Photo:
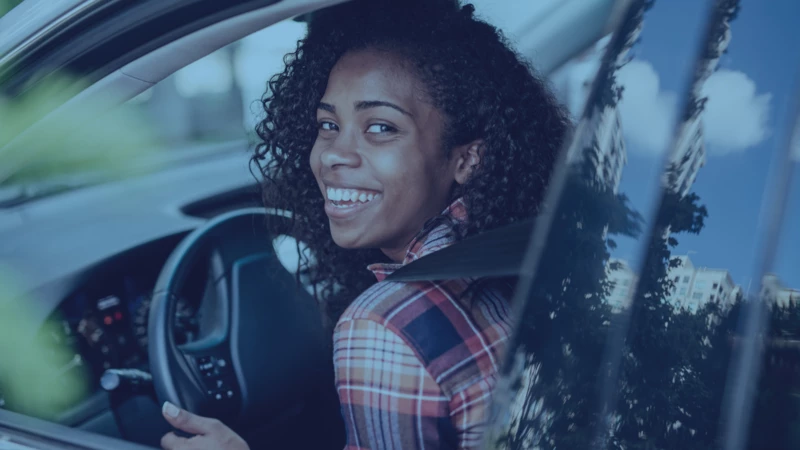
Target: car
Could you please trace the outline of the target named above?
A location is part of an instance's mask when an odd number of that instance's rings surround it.
[[[277,448],[343,448],[344,439],[324,323],[306,280],[294,268],[302,244],[288,234],[269,236],[263,221],[284,222],[292,213],[264,206],[249,164],[253,105],[313,14],[344,0],[258,0],[214,1],[26,0],[0,18],[0,93],[10,126],[0,137],[0,267],[7,271],[17,293],[6,303],[24,309],[25,326],[7,328],[0,338],[46,349],[31,362],[11,353],[20,364],[0,373],[26,377],[27,384],[0,384],[0,448],[138,449],[155,447],[169,428],[158,406],[167,400],[200,414],[219,418],[249,440]],[[718,0],[705,10],[698,6],[681,51],[675,50],[676,72],[689,82],[672,100],[657,96],[642,111],[664,109],[665,133],[655,157],[642,164],[625,146],[643,145],[648,139],[624,132],[620,124],[629,77],[649,73],[634,56],[647,16],[662,6],[639,0],[547,1],[519,10],[525,2],[475,2],[487,16],[505,24],[515,44],[571,106],[577,125],[548,192],[548,208],[536,218],[471,239],[400,269],[392,278],[403,281],[469,276],[515,278],[515,331],[497,390],[486,446],[494,448],[635,448],[707,447],[710,442],[736,448],[767,442],[780,446],[793,441],[792,378],[794,301],[800,293],[786,286],[773,261],[787,252],[786,222],[796,213],[789,177],[797,165],[790,127],[779,128],[787,143],[775,145],[772,190],[764,198],[778,206],[765,212],[752,279],[762,290],[744,288],[727,269],[708,269],[671,253],[676,235],[699,232],[708,213],[693,192],[698,173],[707,160],[703,139],[707,91],[728,45],[740,2]],[[784,416],[758,417],[768,398],[780,402]],[[621,185],[626,163],[644,173]],[[782,332],[765,351],[755,337]],[[764,430],[775,430],[772,441],[759,440]],[[109,155],[118,171],[107,171]],[[613,237],[627,253],[619,255]],[[60,393],[43,399],[37,392]]]

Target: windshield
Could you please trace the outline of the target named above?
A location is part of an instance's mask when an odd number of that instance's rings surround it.
[[[254,129],[263,108],[259,101],[265,90],[267,74],[277,73],[282,67],[284,55],[294,50],[297,41],[305,32],[305,24],[290,19],[276,24],[224,47],[174,73],[109,113],[97,118],[95,111],[103,105],[91,105],[78,111],[77,115],[66,118],[69,123],[55,140],[21,134],[56,98],[68,98],[84,88],[80,81],[62,76],[19,98],[11,99],[0,96],[0,112],[4,125],[0,131],[0,205],[10,206],[35,198],[119,178],[132,173],[138,174],[179,161],[234,151],[243,152],[255,138]],[[12,140],[21,136],[25,138],[21,144]]]

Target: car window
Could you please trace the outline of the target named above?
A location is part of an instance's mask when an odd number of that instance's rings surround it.
[[[176,72],[131,100],[127,105],[144,116],[162,145],[172,150],[190,150],[194,148],[204,148],[203,144],[240,141],[251,135],[263,110],[260,100],[267,87],[268,77],[282,71],[284,55],[295,50],[297,41],[305,35],[306,24],[289,19],[273,25],[222,48]]]
[[[791,138],[798,51],[777,51],[776,35],[796,35],[790,20],[771,20],[799,9],[795,6],[733,0],[706,2],[635,2],[620,30],[561,68],[551,78],[555,90],[576,119],[575,137],[569,148],[568,164],[558,198],[545,226],[534,231],[532,249],[538,241],[541,251],[530,255],[514,301],[520,315],[495,398],[494,421],[486,437],[489,448],[794,448],[800,432],[796,385],[800,318],[797,312],[800,235],[800,186],[781,175],[797,170],[797,159],[787,160],[784,149],[800,141]]]
[[[129,102],[129,106],[142,113],[163,144],[172,149],[201,148],[206,144],[240,140],[249,135],[252,140],[256,123],[260,119],[263,108],[259,102],[267,87],[267,78],[283,70],[284,56],[296,48],[297,41],[303,38],[306,28],[305,23],[289,19],[271,26],[220,49],[171,75]],[[478,15],[503,29],[517,49],[524,53],[527,48],[518,42],[525,35],[526,23],[551,9],[557,2],[550,0],[531,5],[522,0],[514,0],[501,4],[486,0],[478,0],[474,2]]]

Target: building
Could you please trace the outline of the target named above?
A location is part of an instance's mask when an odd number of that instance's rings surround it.
[[[611,291],[605,300],[611,307],[613,312],[618,312],[630,305],[632,294],[637,280],[637,276],[626,261],[614,258],[610,258],[607,270],[607,279],[611,285]],[[618,268],[612,269],[610,266],[616,264]]]
[[[703,108],[698,108],[680,126],[675,144],[675,150],[672,155],[672,171],[667,176],[667,185],[682,197],[688,194],[701,167],[705,166],[706,158],[706,150],[704,145],[702,121]],[[724,19],[722,35],[717,43],[716,49],[708,54],[701,69],[699,76],[692,88],[692,97],[693,101],[704,98],[703,90],[705,82],[711,77],[718,67],[721,58],[730,43],[732,36],[728,20]]]
[[[612,188],[613,192],[618,192],[623,170],[627,162],[627,156],[620,113],[617,107],[607,107],[593,118],[593,133],[589,134],[587,141],[581,148],[590,149],[590,153],[581,156],[593,158],[593,164],[596,169],[596,177],[603,184]]]
[[[671,269],[668,274],[674,284],[674,288],[666,300],[677,308],[683,308],[690,312],[696,312],[708,302],[717,302],[724,308],[731,305],[735,300],[737,288],[728,270],[702,267],[696,267],[688,256],[681,256],[676,258],[681,262],[681,266]]]
[[[716,302],[725,308],[733,304],[739,291],[728,270],[702,267],[696,267],[688,256],[679,256],[680,266],[669,269],[668,276],[675,286],[665,299],[677,309],[684,309],[693,313],[699,310],[708,302]],[[605,299],[615,313],[630,305],[632,290],[638,277],[626,261],[611,258],[609,266],[608,279],[612,286],[611,291]],[[610,267],[610,263],[617,263],[618,267],[614,271]],[[796,296],[800,301],[800,292]]]
[[[614,192],[618,191],[624,167],[627,162],[627,156],[621,118],[617,104],[604,106],[602,110],[594,110],[589,118],[581,124],[581,128],[587,132],[577,133],[575,137],[582,140],[574,145],[579,151],[569,155],[573,162],[589,157],[596,169],[596,176],[601,183],[611,187]],[[556,88],[560,100],[567,106],[574,117],[581,117],[591,90],[592,84],[600,66],[600,63],[611,36],[607,36],[590,49],[567,64],[554,75],[551,80]],[[628,55],[626,49],[621,56]]]
[[[792,303],[800,303],[800,289],[796,289],[785,287],[780,281],[777,275],[769,274],[764,277],[762,284],[761,296],[779,307],[789,306]]]

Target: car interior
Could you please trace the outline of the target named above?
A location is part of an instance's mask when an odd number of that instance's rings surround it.
[[[182,161],[151,174],[40,199],[20,209],[10,205],[0,217],[0,260],[35,276],[21,280],[21,290],[36,300],[35,319],[39,326],[29,330],[30,338],[49,345],[68,346],[73,352],[57,363],[64,373],[79,373],[85,384],[82,394],[57,407],[58,415],[38,418],[26,414],[25,393],[0,393],[0,449],[4,432],[25,448],[137,449],[155,447],[170,427],[161,417],[160,406],[165,399],[199,414],[220,418],[251,442],[267,442],[269,448],[343,448],[344,437],[333,380],[330,351],[320,310],[303,279],[280,248],[296,249],[290,235],[269,236],[264,223],[287,221],[292,212],[265,208],[249,166],[246,136],[240,141],[210,152],[189,165]],[[90,108],[99,116],[125,104],[179,70],[240,39],[285,20],[304,21],[310,14],[344,0],[274,0],[218,2],[181,0],[167,6],[160,1],[84,3],[50,35],[23,48],[33,56],[0,53],[0,62],[13,61],[4,89],[20,93],[38,81],[42,70],[71,69],[91,81],[80,93],[54,108],[8,145],[19,147],[80,109]],[[578,0],[543,3],[540,14],[530,19],[519,42],[545,77],[618,27],[630,0]],[[517,274],[524,263],[532,223],[525,223],[505,232],[504,246],[491,248],[507,265],[486,268],[487,258],[474,253],[485,245],[478,239],[438,257],[474,259],[476,274],[505,276]],[[423,279],[445,265],[434,256],[423,264],[397,273],[393,279]],[[58,227],[59,240],[42,238]]]

